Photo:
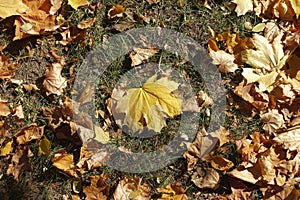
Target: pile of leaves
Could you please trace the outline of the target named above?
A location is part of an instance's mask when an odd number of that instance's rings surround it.
[[[207,93],[201,90],[196,95],[183,100],[183,93],[178,90],[185,85],[174,81],[169,71],[149,77],[140,87],[134,88],[119,87],[112,89],[102,86],[109,98],[103,98],[105,107],[91,114],[78,109],[93,100],[94,88],[86,87],[76,101],[67,96],[77,93],[71,89],[76,75],[76,68],[73,64],[83,58],[77,57],[70,61],[60,52],[69,52],[73,45],[95,47],[95,40],[86,37],[90,27],[94,27],[97,20],[97,12],[106,7],[100,3],[83,0],[18,0],[8,1],[0,0],[0,23],[6,33],[14,33],[9,43],[0,44],[0,83],[8,83],[17,86],[18,92],[41,95],[48,100],[58,99],[56,104],[40,108],[44,121],[44,125],[31,116],[26,116],[22,101],[15,103],[3,93],[0,97],[0,177],[13,177],[17,182],[24,172],[32,170],[32,158],[36,156],[50,160],[53,167],[72,178],[72,199],[113,199],[117,200],[142,199],[186,199],[190,196],[196,198],[200,197],[199,191],[209,190],[213,195],[204,198],[219,199],[252,199],[258,196],[265,199],[298,199],[300,195],[300,53],[300,3],[296,0],[235,0],[226,3],[240,16],[250,12],[261,18],[261,22],[253,27],[250,22],[245,22],[245,27],[252,33],[250,37],[241,37],[238,32],[227,31],[222,34],[210,29],[212,37],[208,42],[208,50],[213,62],[224,77],[224,83],[229,90],[227,96],[228,104],[227,117],[237,117],[228,111],[233,108],[250,117],[260,120],[263,125],[262,129],[254,132],[249,131],[238,140],[230,134],[235,125],[221,127],[214,132],[207,133],[204,126],[200,128],[193,143],[187,144],[187,150],[183,155],[186,167],[187,181],[191,181],[197,189],[190,194],[183,182],[164,184],[156,188],[138,176],[132,175],[121,175],[113,184],[109,173],[105,172],[105,163],[109,158],[110,154],[103,146],[122,139],[122,129],[115,125],[127,125],[134,133],[148,129],[158,133],[168,124],[165,119],[174,119],[184,112],[199,112],[214,103]],[[40,45],[47,43],[48,47],[43,54],[50,60],[41,82],[31,83],[14,78],[20,64],[9,54],[12,44],[23,44],[28,57],[34,57],[35,51],[29,44],[34,43]],[[127,21],[116,22],[114,29],[120,32],[132,28],[137,21],[149,24],[150,18],[140,14],[133,14],[123,6],[116,4],[105,11],[107,20],[118,20],[125,16]],[[137,48],[130,52],[131,65],[134,69],[159,53],[156,48],[142,49]],[[67,20],[70,16],[80,8],[86,8],[87,18],[74,24]],[[235,146],[240,161],[223,155],[229,145]],[[231,191],[227,194],[219,192],[225,178]],[[212,9],[209,1],[199,3],[207,9]],[[157,4],[160,0],[146,0],[149,5]],[[179,9],[183,7],[184,2],[180,0],[176,3]],[[95,125],[91,122],[96,118],[101,121],[100,125]],[[63,76],[63,70],[68,67],[68,77]],[[214,149],[208,155],[203,154],[214,145]],[[132,151],[121,146],[120,150],[127,153]],[[210,137],[217,139],[217,143],[210,141]],[[10,198],[3,193],[4,200]],[[73,118],[74,113],[81,117]],[[182,61],[179,66],[188,61]]]

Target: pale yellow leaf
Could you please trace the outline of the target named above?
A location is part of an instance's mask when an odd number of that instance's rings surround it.
[[[89,2],[86,0],[68,0],[68,4],[73,8],[76,10],[79,9],[77,8],[83,6],[88,5]]]
[[[9,143],[8,141],[4,147],[0,148],[0,156],[5,156],[11,153],[13,149],[12,145],[13,143],[13,141],[9,141]]]
[[[95,136],[95,138],[94,139],[99,142],[103,144],[105,144],[109,142],[110,141],[110,137],[108,132],[104,131],[101,127],[97,126],[94,126]]]
[[[247,12],[252,11],[253,11],[253,4],[252,0],[233,0],[232,2],[236,4],[236,8],[235,11],[237,14],[237,16],[245,15]]]
[[[226,51],[220,50],[216,51],[212,50],[210,50],[210,55],[213,60],[213,64],[218,65],[219,65],[218,68],[220,72],[224,73],[228,73],[233,72],[237,69],[238,69],[238,65],[235,63],[234,62],[235,58],[234,55],[224,52]]]
[[[296,18],[298,18],[300,14],[300,1],[298,0],[290,0],[291,4],[291,5],[293,9],[296,14]]]
[[[15,15],[19,15],[25,12],[28,8],[22,1],[23,0],[0,0],[0,17],[4,19],[4,18]]]
[[[268,39],[258,34],[254,34],[253,39],[253,43],[256,49],[257,50],[249,49],[244,51],[242,57],[242,61],[255,68],[270,70],[275,68],[277,69],[281,69],[285,64],[287,60],[288,56],[284,54],[283,47],[280,40],[275,40],[271,43],[269,43]]]
[[[252,30],[252,32],[261,32],[265,29],[266,25],[265,23],[260,23],[256,25],[255,25]]]

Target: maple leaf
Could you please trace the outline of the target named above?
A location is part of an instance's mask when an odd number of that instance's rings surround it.
[[[28,8],[22,1],[23,0],[12,0],[8,1],[4,0],[0,0],[0,17],[4,19],[10,16],[17,15],[19,15],[25,12]]]
[[[15,135],[17,143],[20,144],[25,144],[31,141],[36,139],[40,139],[43,135],[44,131],[44,127],[39,127],[35,124],[32,124],[24,128]]]
[[[244,51],[242,60],[254,68],[262,69],[271,70],[275,68],[277,69],[281,69],[285,64],[289,55],[284,55],[283,46],[278,38],[276,41],[275,39],[271,45],[268,40],[268,39],[258,34],[254,34],[253,39],[253,43],[256,49],[257,50],[249,49],[248,49]]]
[[[181,114],[181,100],[172,94],[172,91],[176,90],[179,84],[173,81],[169,81],[166,77],[156,80],[157,75],[154,75],[146,81],[146,82],[142,87],[138,88],[129,89],[125,95],[118,101],[116,107],[114,108],[116,113],[126,113],[125,117],[122,121],[124,122],[122,123],[119,120],[119,124],[127,125],[131,131],[136,132],[143,129],[145,126],[149,129],[159,132],[166,124],[164,116],[172,118]]]
[[[267,131],[267,133],[272,133],[276,131],[277,129],[281,128],[284,124],[284,120],[283,115],[279,113],[277,109],[273,109],[268,112],[261,115],[261,121],[265,123],[263,127],[263,129]]]
[[[235,9],[235,11],[237,14],[237,16],[245,15],[248,11],[253,11],[253,5],[252,0],[233,0],[232,2],[236,4],[237,5]]]

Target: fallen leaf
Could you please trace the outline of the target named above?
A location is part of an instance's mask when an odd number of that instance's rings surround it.
[[[5,80],[3,79],[8,79],[12,78],[15,74],[14,72],[17,67],[17,65],[16,64],[12,64],[10,60],[10,56],[2,55],[0,55],[0,79]]]
[[[200,168],[197,168],[197,172],[196,172],[193,174],[191,179],[194,184],[198,187],[202,189],[208,189],[206,188],[213,189],[217,189],[220,179],[219,173],[215,170],[211,168],[206,169],[203,174]]]
[[[298,129],[294,129],[296,130],[293,130],[285,132],[278,134],[275,138],[274,136],[273,140],[283,145],[285,148],[290,150],[291,151],[295,151],[300,150],[300,130]]]
[[[14,179],[18,181],[19,177],[20,174],[24,171],[30,171],[32,170],[29,159],[32,153],[27,145],[18,145],[11,159],[11,161],[7,169],[7,175],[13,174]]]
[[[134,51],[129,54],[130,58],[131,58],[132,62],[131,66],[136,66],[142,64],[144,60],[146,60],[153,56],[154,54],[158,52],[158,49],[148,49],[134,48]]]
[[[54,153],[54,157],[52,158],[53,166],[72,176],[77,177],[78,177],[77,171],[76,167],[74,163],[74,159],[72,154],[68,154],[66,151],[62,150],[61,150]]]
[[[118,17],[122,17],[124,12],[125,12],[125,10],[123,6],[118,4],[114,6],[108,11],[108,17],[111,19]]]
[[[265,123],[263,127],[263,128],[268,134],[273,133],[284,125],[284,120],[283,115],[279,113],[277,109],[272,109],[274,110],[269,110],[269,111],[261,115],[261,121]]]
[[[222,157],[223,156],[217,155],[215,156],[211,156],[211,164],[213,168],[221,171],[226,171],[233,167],[234,165],[235,164],[231,161]]]
[[[170,184],[162,188],[157,188],[158,192],[162,193],[161,197],[157,199],[160,200],[188,200],[188,198],[186,194],[185,195],[185,191],[179,184],[175,184],[171,185]]]
[[[297,20],[300,14],[300,2],[297,0],[290,0],[291,5],[293,9],[296,14],[296,15]]]
[[[233,72],[237,69],[238,69],[238,65],[234,63],[235,58],[234,55],[224,52],[226,51],[220,50],[216,51],[212,50],[210,50],[210,56],[213,60],[213,64],[218,65],[219,65],[218,68],[220,72],[224,73],[228,73]]]
[[[164,117],[168,117],[172,118],[181,114],[181,100],[172,94],[172,91],[176,90],[179,84],[173,81],[168,80],[166,77],[156,80],[157,75],[154,75],[146,81],[146,82],[142,87],[138,88],[129,89],[125,95],[121,99],[116,102],[116,106],[114,109],[115,113],[118,113],[115,116],[119,113],[125,113],[125,117],[122,119],[117,119],[117,123],[122,126],[127,125],[132,132],[136,132],[139,130],[143,130],[144,126],[159,133],[166,124]]]
[[[284,54],[283,47],[280,40],[274,40],[273,43],[269,43],[268,39],[258,34],[254,34],[253,39],[253,43],[256,49],[257,50],[248,49],[244,51],[242,60],[246,63],[254,68],[269,70],[271,70],[275,68],[277,69],[281,69],[285,64],[287,60],[288,56]]]
[[[46,90],[46,94],[48,95],[53,94],[60,95],[63,93],[63,89],[67,86],[67,82],[65,78],[63,76],[62,78],[61,72],[65,64],[65,60],[63,57],[57,56],[53,51],[52,53],[56,55],[54,57],[59,61],[50,65],[46,71],[45,78],[43,84]]]
[[[265,23],[259,23],[252,28],[252,32],[258,33],[256,32],[261,32],[265,29],[266,25]]]
[[[23,108],[21,104],[17,105],[14,109],[14,113],[13,116],[16,116],[19,120],[23,120],[25,116],[24,115]]]
[[[252,0],[233,0],[234,1],[231,1],[237,5],[235,9],[235,11],[237,14],[237,16],[245,15],[247,12],[252,11],[253,11],[253,5]]]
[[[86,196],[86,200],[104,200],[108,199],[109,191],[110,188],[105,182],[108,177],[107,175],[103,174],[102,174],[98,176],[90,176],[89,178],[91,182],[91,185],[89,186],[83,187],[83,192],[84,192]]]
[[[92,18],[90,19],[81,21],[77,26],[79,29],[85,29],[90,27],[95,23],[96,19],[97,18]]]
[[[77,10],[78,8],[79,7],[84,6],[89,4],[90,3],[86,0],[68,0],[68,3],[73,9]]]
[[[4,0],[0,0],[0,17],[4,19],[10,16],[16,15],[20,15],[25,12],[28,8],[21,0],[12,0],[8,1]]]
[[[43,154],[49,156],[50,154],[50,149],[51,143],[45,136],[40,140],[39,145],[39,154]]]
[[[110,141],[110,137],[108,132],[104,131],[101,127],[97,126],[94,126],[95,135],[94,140],[96,140],[96,141],[101,143],[104,144],[108,143]]]
[[[13,141],[10,141],[6,143],[5,146],[4,145],[1,149],[0,147],[0,156],[6,156],[12,152],[13,151],[13,147],[12,144],[13,146]]]
[[[39,127],[35,124],[32,124],[28,126],[22,129],[22,130],[15,134],[16,140],[18,144],[25,144],[33,140],[40,139],[43,135],[44,131],[44,127],[43,126]]]
[[[149,185],[145,183],[143,185],[142,183],[142,179],[140,178],[135,177],[131,178],[131,177],[126,176],[121,180],[120,180],[113,194],[113,199],[116,200],[150,200],[151,198],[151,189]]]
[[[1,101],[0,99],[0,116],[7,116],[12,113],[11,112],[11,111],[9,107],[8,108],[8,103],[4,101]]]

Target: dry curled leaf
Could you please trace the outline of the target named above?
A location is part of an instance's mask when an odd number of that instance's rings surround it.
[[[74,162],[74,158],[72,154],[68,154],[66,151],[62,150],[55,152],[53,159],[52,157],[53,166],[72,176],[76,177],[78,176],[76,167]]]
[[[46,90],[46,94],[48,95],[53,94],[60,95],[63,93],[63,89],[67,86],[67,82],[65,78],[63,76],[62,78],[61,72],[65,64],[65,59],[62,57],[58,56],[53,52],[54,57],[59,61],[50,65],[46,71],[45,78],[43,84]]]
[[[12,63],[11,64],[10,56],[4,55],[0,55],[0,79],[5,80],[3,79],[8,79],[12,78],[15,74],[14,72],[17,67],[17,65]]]
[[[108,17],[111,19],[118,17],[122,17],[124,12],[125,12],[125,10],[123,6],[118,4],[114,6],[108,11]]]
[[[18,145],[15,150],[10,163],[7,169],[7,173],[8,175],[12,174],[15,180],[17,180],[19,179],[19,175],[24,171],[30,171],[32,170],[29,158],[30,157],[32,156],[32,153],[27,145]]]
[[[145,183],[143,185],[142,183],[142,179],[135,177],[131,178],[131,177],[126,176],[121,180],[120,180],[114,192],[113,197],[114,200],[150,200],[151,198],[151,189],[149,185]]]
[[[7,116],[12,113],[11,112],[11,111],[9,107],[7,102],[3,101],[0,100],[0,116]]]
[[[209,168],[204,171],[203,171],[199,168],[197,168],[197,171],[193,174],[192,178],[192,182],[198,187],[202,189],[208,188],[213,189],[219,188],[218,187],[218,186],[220,179],[219,173],[215,170],[211,168]]]
[[[163,188],[157,188],[158,192],[162,193],[161,197],[157,199],[160,200],[188,200],[188,198],[186,194],[185,195],[185,191],[179,184],[176,184],[172,185],[168,185]]]
[[[39,127],[35,124],[32,124],[24,128],[15,135],[17,143],[20,144],[25,144],[33,140],[40,139],[43,135],[44,131],[44,127]]]
[[[89,178],[91,182],[91,184],[92,185],[83,187],[83,192],[84,192],[86,196],[86,200],[106,200],[108,197],[110,188],[105,182],[108,177],[107,175],[103,174],[102,174],[98,176],[90,176]]]

